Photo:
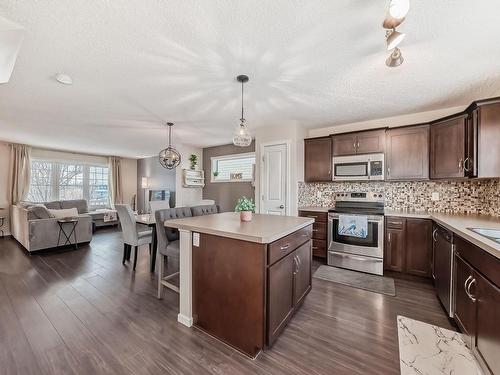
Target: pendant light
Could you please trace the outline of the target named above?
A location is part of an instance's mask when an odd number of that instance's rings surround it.
[[[237,127],[233,136],[233,145],[241,147],[246,147],[250,145],[252,141],[252,138],[245,123],[246,121],[244,117],[244,83],[249,82],[249,77],[245,75],[237,75],[237,81],[241,83],[242,87],[242,92],[241,96],[242,102],[240,123],[238,127]]]
[[[172,131],[173,123],[168,122],[167,124],[168,143],[168,147],[159,153],[159,161],[162,166],[167,169],[173,169],[180,165],[181,160],[181,156],[178,151],[173,148],[171,143],[172,139]]]

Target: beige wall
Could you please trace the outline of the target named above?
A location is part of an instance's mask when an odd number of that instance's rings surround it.
[[[4,230],[6,235],[10,233],[8,220],[9,214],[9,205],[10,195],[9,190],[10,154],[10,148],[8,144],[0,141],[0,208],[6,209],[0,211],[0,216],[7,217],[7,221],[2,229]]]
[[[182,186],[182,182],[183,176],[182,169],[186,169],[190,168],[190,163],[188,159],[191,153],[198,156],[198,163],[197,168],[203,168],[203,153],[202,148],[183,144],[176,144],[175,146],[181,155],[181,164],[176,170],[176,206],[179,207],[188,205],[200,201],[202,198],[202,188],[186,188]]]
[[[137,160],[133,159],[123,158],[121,162],[123,198],[123,202],[127,204],[131,203],[133,196],[137,194]]]

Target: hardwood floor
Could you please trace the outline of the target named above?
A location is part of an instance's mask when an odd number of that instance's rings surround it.
[[[178,295],[165,288],[162,301],[156,299],[156,277],[149,272],[149,254],[146,246],[141,248],[136,273],[131,266],[121,264],[123,247],[119,232],[105,229],[97,232],[91,244],[80,249],[47,253],[29,256],[14,239],[0,239],[0,374],[9,374],[242,374],[399,374],[399,367],[396,316],[401,315],[454,330],[439,304],[431,285],[413,280],[396,279],[396,297],[390,297],[313,278],[313,287],[303,305],[271,350],[262,353],[253,361],[203,333],[177,323]],[[168,267],[177,268],[176,260],[172,259]]]

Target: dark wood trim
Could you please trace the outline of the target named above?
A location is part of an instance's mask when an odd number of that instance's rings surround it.
[[[387,127],[379,127],[377,128],[369,128],[352,131],[339,133],[331,133],[329,136],[331,137],[341,135],[346,135],[350,134],[359,133],[370,131],[385,130],[389,128]]]

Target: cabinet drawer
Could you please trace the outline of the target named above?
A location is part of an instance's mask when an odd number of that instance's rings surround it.
[[[318,222],[317,224],[316,221],[313,225],[312,232],[312,238],[322,240],[326,240],[327,236],[327,224]]]
[[[405,219],[406,218],[392,217],[386,217],[385,223],[387,228],[396,229],[404,229]]]
[[[327,255],[327,249],[326,251],[327,243],[325,240],[312,239],[312,248],[313,256],[317,257],[324,258],[326,259]]]
[[[312,225],[309,225],[268,245],[268,265],[271,265],[288,254],[307,241],[311,239],[312,235]]]
[[[328,218],[328,214],[327,212],[307,211],[301,211],[303,210],[299,211],[299,216],[304,217],[309,217],[315,219],[315,222],[322,222],[326,223]]]
[[[458,236],[455,236],[456,251],[460,257],[466,261],[475,268],[498,287],[500,287],[500,260],[478,247]]]

